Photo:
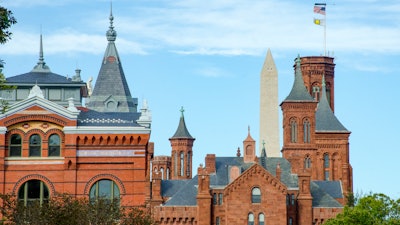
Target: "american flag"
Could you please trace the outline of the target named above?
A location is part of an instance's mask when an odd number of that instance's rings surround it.
[[[316,6],[315,4],[314,9],[314,13],[323,14],[321,15],[326,15],[325,6]]]

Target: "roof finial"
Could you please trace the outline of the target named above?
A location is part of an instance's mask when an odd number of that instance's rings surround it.
[[[112,12],[112,1],[110,1],[110,17],[109,15],[110,24],[109,29],[106,34],[108,42],[109,41],[115,41],[116,39],[117,34],[115,30],[114,29],[113,22],[114,18]]]
[[[248,125],[248,133],[250,136],[250,125]]]
[[[39,57],[39,61],[38,61],[36,66],[33,68],[32,72],[51,72],[49,68],[44,61],[43,47],[42,34],[41,32],[40,34],[40,44]]]
[[[184,109],[182,105],[180,110],[181,114],[181,117],[184,117]]]

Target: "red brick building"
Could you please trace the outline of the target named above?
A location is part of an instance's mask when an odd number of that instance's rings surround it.
[[[295,62],[295,77],[293,86],[288,95],[280,105],[283,113],[283,136],[282,157],[268,157],[264,147],[260,155],[256,154],[256,143],[249,131],[241,149],[229,156],[207,155],[203,166],[198,167],[196,176],[192,170],[193,147],[195,140],[186,127],[183,111],[175,134],[170,138],[171,156],[155,156],[153,143],[149,142],[151,129],[151,114],[144,100],[142,110],[137,111],[138,99],[132,98],[115,44],[116,36],[111,13],[107,37],[108,43],[93,91],[90,82],[84,84],[80,77],[80,70],[71,78],[53,73],[44,61],[42,40],[40,46],[39,61],[31,72],[7,78],[7,84],[18,86],[16,90],[0,90],[0,96],[11,104],[0,117],[0,193],[13,193],[27,205],[32,201],[44,201],[57,193],[68,193],[74,196],[95,199],[101,197],[121,201],[121,206],[136,206],[148,204],[156,221],[162,224],[188,224],[207,225],[212,224],[303,225],[320,224],[342,211],[346,194],[352,191],[352,168],[349,161],[349,132],[334,115],[334,63],[331,57],[298,57]]]
[[[174,138],[170,138],[172,149],[171,157],[155,158],[153,168],[151,204],[155,218],[161,224],[252,224],[303,225],[320,224],[342,211],[346,195],[352,191],[352,170],[349,160],[349,131],[338,121],[331,108],[334,104],[334,70],[333,57],[298,57],[295,62],[295,79],[292,89],[287,97],[281,104],[283,115],[283,138],[282,157],[268,157],[264,147],[260,156],[256,155],[256,144],[250,134],[243,142],[242,152],[239,148],[235,156],[225,157],[208,154],[205,159],[205,166],[200,165],[195,177],[168,179],[171,175],[160,174],[160,168],[174,174],[192,160],[184,153],[192,151],[193,139],[186,128],[183,113]],[[175,143],[177,138],[183,143],[190,141],[190,145],[181,144],[180,153],[176,154]],[[185,156],[180,158],[175,155]]]

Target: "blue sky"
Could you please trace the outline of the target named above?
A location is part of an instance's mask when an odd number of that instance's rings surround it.
[[[323,27],[312,24],[314,17],[323,18],[313,12],[314,1],[276,0],[134,0],[113,0],[114,25],[118,35],[116,43],[132,95],[139,98],[139,102],[146,98],[153,115],[151,140],[155,143],[155,155],[170,155],[170,145],[168,140],[174,133],[178,124],[181,106],[185,107],[185,121],[190,132],[196,139],[194,146],[194,168],[204,161],[206,153],[214,153],[220,156],[234,156],[238,147],[242,148],[242,141],[246,138],[249,125],[253,138],[258,141],[259,119],[259,77],[267,49],[271,49],[279,74],[279,103],[287,96],[293,84],[293,60],[299,54],[303,56],[321,55],[323,51]],[[352,132],[350,139],[350,158],[354,173],[354,191],[359,193],[382,192],[396,198],[400,197],[398,174],[400,151],[398,140],[400,121],[397,117],[399,113],[399,94],[397,90],[400,82],[400,3],[396,0],[342,0],[327,2],[327,50],[335,59],[335,113],[344,126]],[[6,62],[4,72],[7,77],[29,72],[38,61],[39,35],[43,34],[45,61],[52,71],[59,74],[72,76],[78,66],[82,71],[82,76],[85,81],[91,76],[96,79],[107,43],[105,35],[109,25],[110,0],[94,0],[89,1],[73,0],[55,1],[51,0],[0,0],[0,4],[13,11],[18,23],[12,27],[13,39],[5,45],[0,46],[0,58]]]

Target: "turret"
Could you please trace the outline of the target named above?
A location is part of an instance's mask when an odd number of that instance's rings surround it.
[[[172,149],[171,156],[171,179],[192,179],[192,153],[193,155],[192,149],[195,138],[191,136],[186,126],[184,118],[184,111],[182,106],[181,115],[178,127],[174,135],[169,139],[171,144]]]

